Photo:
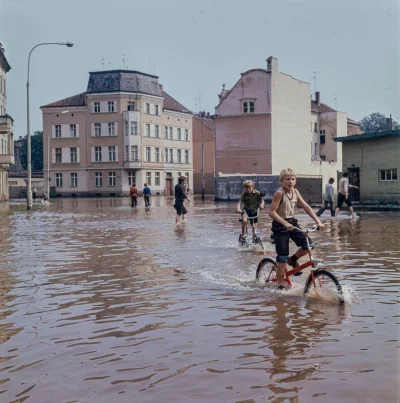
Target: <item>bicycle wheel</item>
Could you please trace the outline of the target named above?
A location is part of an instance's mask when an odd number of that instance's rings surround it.
[[[330,272],[323,269],[319,269],[314,271],[315,288],[312,279],[312,275],[310,274],[306,282],[304,290],[305,295],[309,294],[314,291],[317,295],[330,296],[334,295],[334,298],[339,301],[340,305],[345,302],[342,288],[339,282],[335,276]]]
[[[274,260],[269,258],[263,258],[259,263],[257,267],[256,274],[256,281],[262,281],[266,283],[273,280],[273,279],[276,275],[276,264]]]

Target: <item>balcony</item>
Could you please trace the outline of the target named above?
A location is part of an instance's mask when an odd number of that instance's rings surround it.
[[[0,164],[14,164],[14,155],[8,154],[0,154]]]
[[[129,160],[124,160],[124,168],[140,168],[141,166],[141,161],[137,159],[131,159]]]

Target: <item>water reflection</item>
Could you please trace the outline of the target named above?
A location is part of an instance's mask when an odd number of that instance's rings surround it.
[[[153,197],[151,209],[131,209],[129,199],[63,199],[54,201],[50,207],[30,214],[0,215],[0,316],[0,391],[3,401],[30,399],[42,402],[67,401],[150,401],[312,401],[360,401],[360,389],[373,400],[396,401],[398,378],[396,347],[399,343],[396,325],[398,293],[399,245],[399,214],[365,214],[358,220],[326,220],[326,231],[315,235],[316,257],[321,258],[342,280],[348,302],[345,307],[303,298],[301,291],[305,277],[299,279],[299,292],[283,295],[270,289],[255,288],[252,284],[259,255],[237,251],[238,224],[233,205],[215,205],[211,202],[188,204],[188,222],[176,226],[172,198]],[[259,231],[266,234],[270,225],[269,219],[263,215]],[[306,216],[299,215],[304,227],[311,223]]]

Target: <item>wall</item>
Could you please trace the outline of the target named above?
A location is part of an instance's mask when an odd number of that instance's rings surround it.
[[[379,174],[379,169],[388,169],[397,168],[398,176],[400,173],[400,136],[388,136],[375,139],[371,139],[347,142],[343,142],[343,172],[353,165],[360,168],[360,200],[362,204],[375,203],[387,203],[400,204],[400,178],[395,181],[380,181]]]
[[[243,116],[221,117],[217,117],[215,122],[216,126],[215,155],[215,169],[216,173],[233,174],[239,173],[246,174],[271,174],[271,115],[241,115]]]
[[[207,118],[202,118],[195,116],[193,120],[193,185],[194,193],[201,194],[202,190],[202,138],[204,133],[204,186],[206,194],[214,194],[214,174],[215,170],[214,161],[215,161],[214,156],[215,152],[214,145],[214,135],[215,129],[214,120]]]

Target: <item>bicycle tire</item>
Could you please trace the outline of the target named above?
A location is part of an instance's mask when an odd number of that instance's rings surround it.
[[[256,274],[256,281],[261,281],[261,278],[264,271],[265,279],[266,283],[272,280],[271,276],[274,270],[276,273],[276,267],[277,269],[276,263],[273,259],[267,258],[263,258],[259,263],[257,267]]]
[[[319,278],[325,277],[325,278],[329,279],[328,283],[331,281],[334,285],[336,288],[340,304],[344,304],[345,302],[342,288],[338,280],[335,275],[328,271],[324,269],[318,269],[314,271],[314,279],[316,280]],[[304,294],[307,295],[307,294],[310,290],[310,288],[314,288],[313,286],[312,275],[310,274],[305,284],[304,290]],[[322,287],[323,289],[321,281],[319,284],[321,289]]]

